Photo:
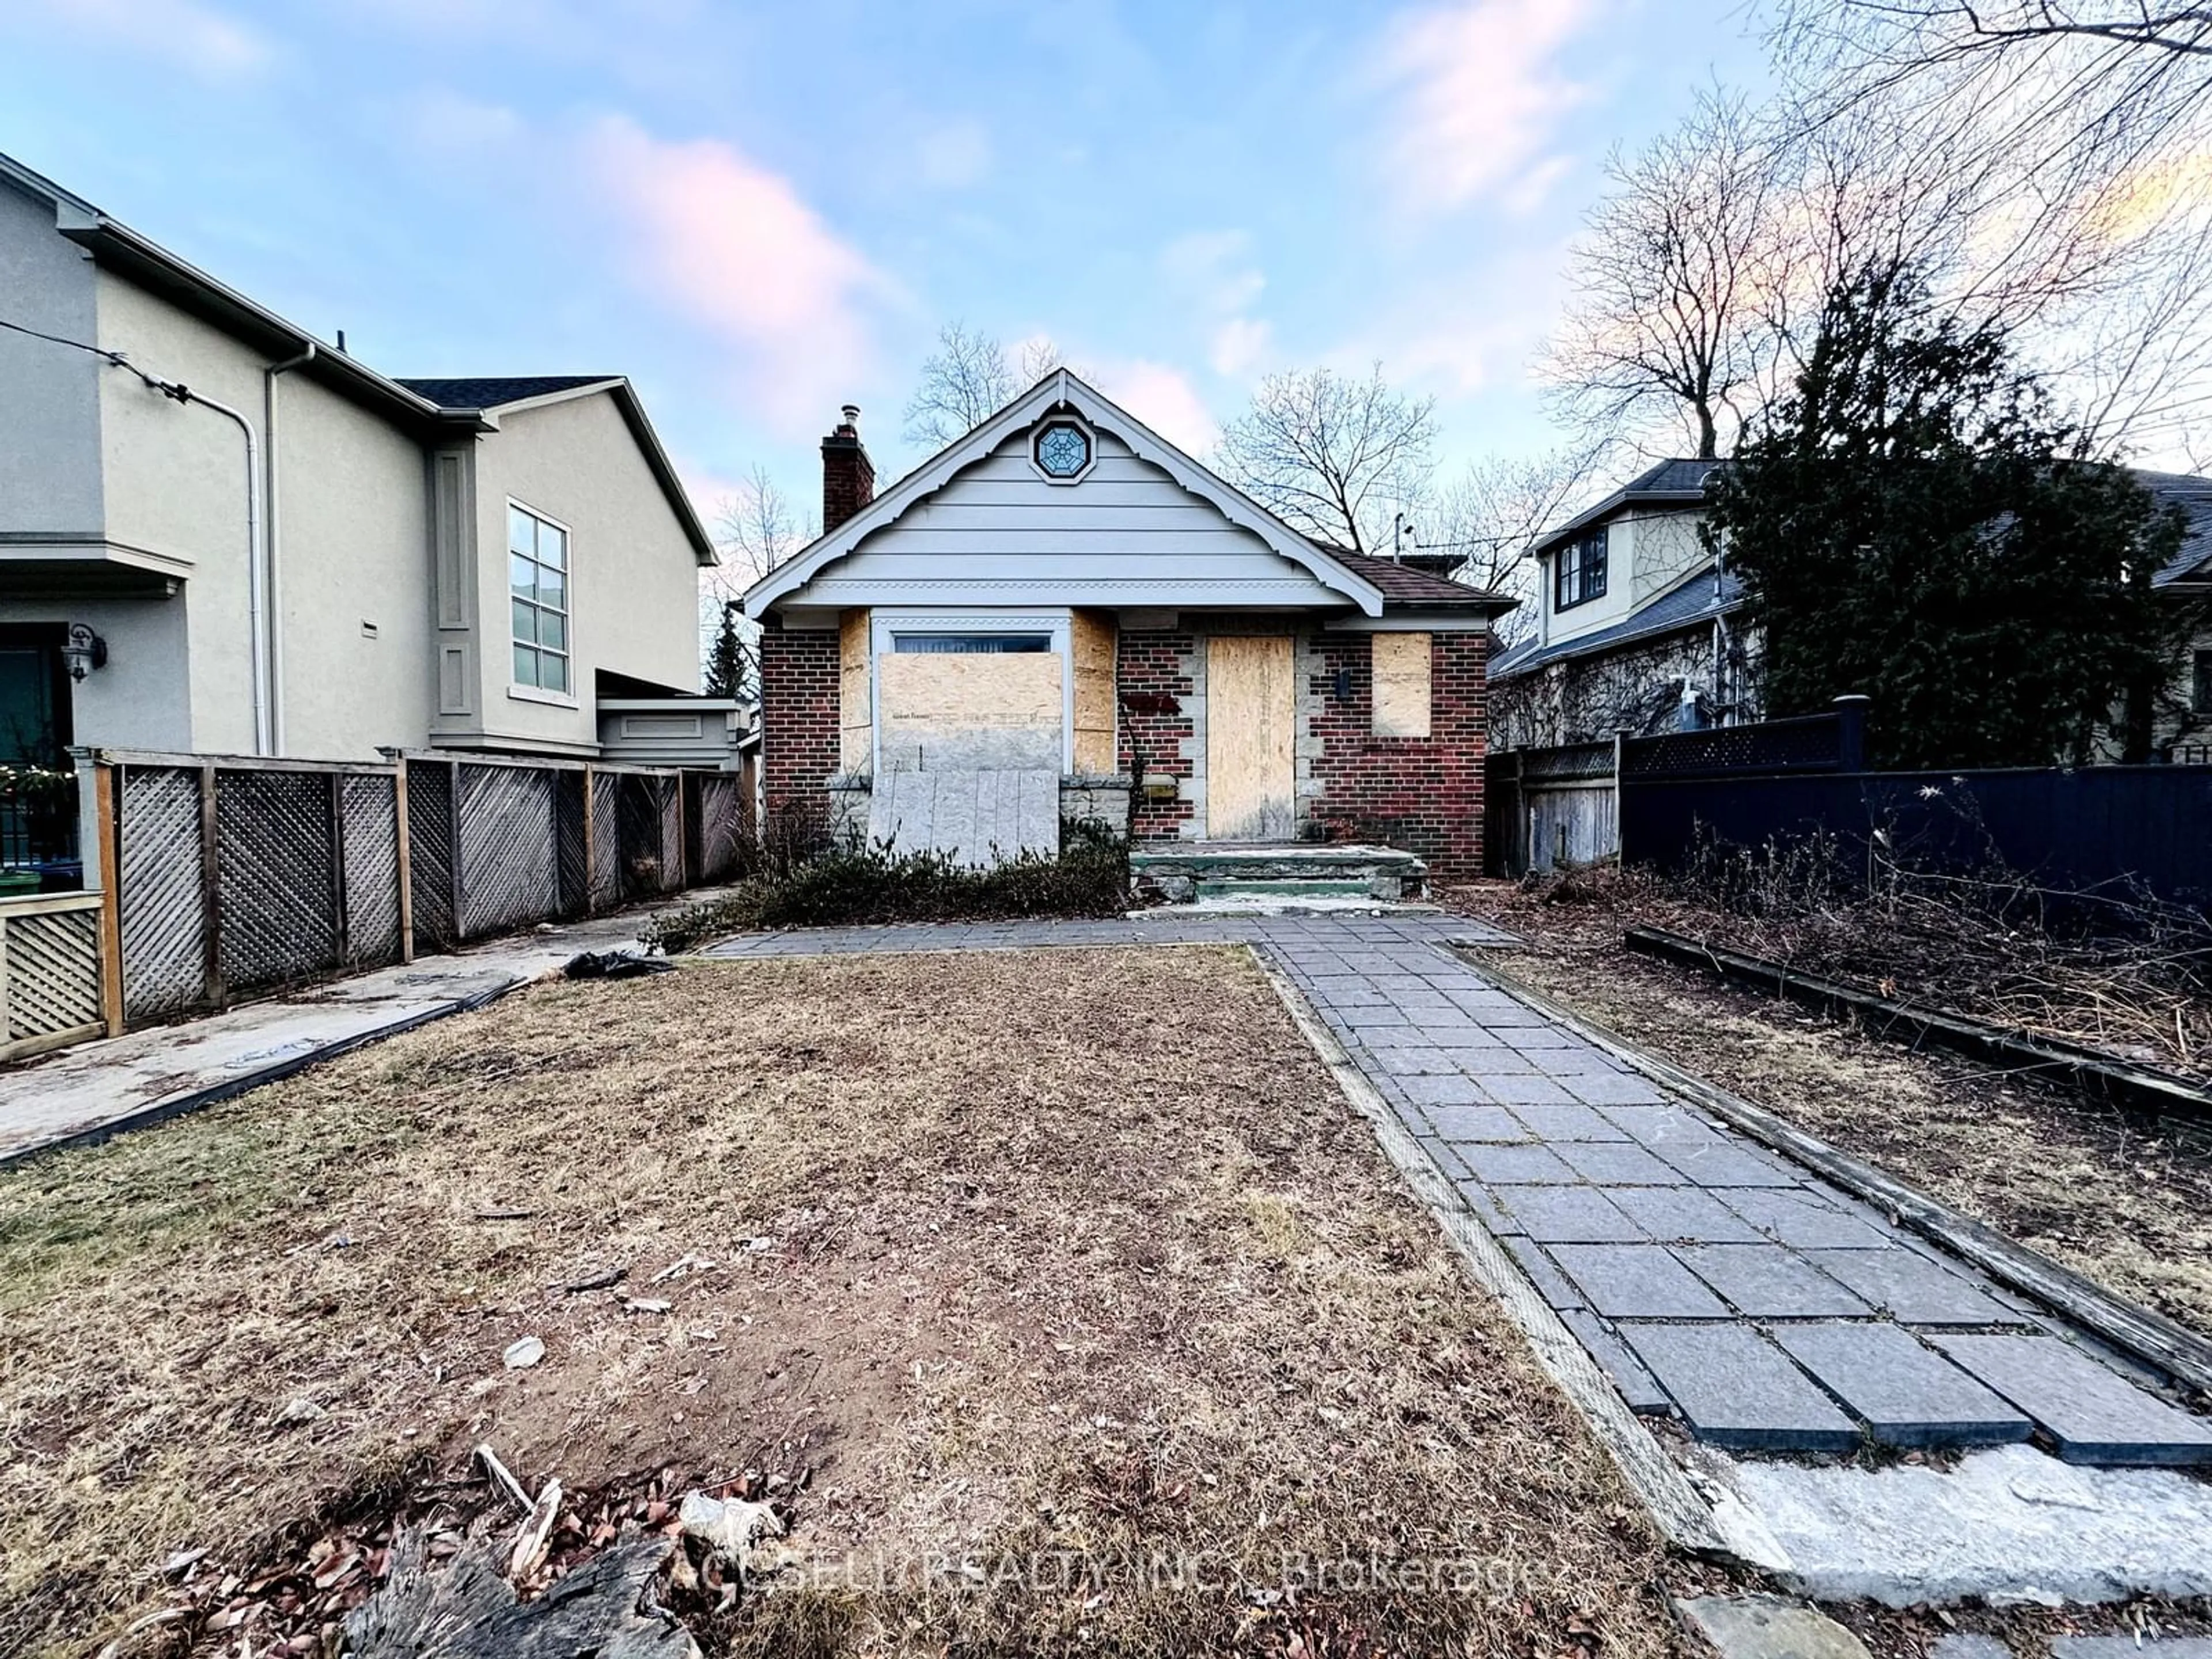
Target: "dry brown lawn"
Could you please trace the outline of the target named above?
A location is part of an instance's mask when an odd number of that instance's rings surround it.
[[[788,1507],[790,1559],[706,1635],[710,1651],[1658,1654],[1678,1650],[1657,1581],[1675,1571],[1613,1469],[1391,1172],[1248,957],[1235,951],[1156,949],[716,964],[622,984],[548,984],[172,1125],[0,1174],[0,1652],[85,1654],[201,1586],[222,1599],[337,1517],[432,1492],[465,1516],[494,1505],[468,1449],[488,1440],[525,1480],[595,1489],[667,1470],[679,1487],[756,1471]],[[266,1652],[273,1627],[210,1634],[181,1618],[128,1636],[119,1653]],[[530,1334],[547,1349],[534,1370],[506,1369],[501,1351]],[[208,1552],[178,1586],[159,1568],[186,1550]],[[564,1290],[621,1267],[614,1289]]]
[[[1541,904],[1508,886],[1461,889],[1455,906],[1516,932],[1528,946],[1497,953],[1497,965],[1613,1030],[2052,1257],[2119,1294],[2212,1334],[2212,1146],[2173,1130],[2153,1131],[2064,1087],[2007,1076],[1960,1055],[1913,1051],[1778,999],[1735,988],[1688,969],[1627,954],[1620,942],[1624,927],[1643,921],[1695,932],[1695,917],[1676,908],[1626,903]]]

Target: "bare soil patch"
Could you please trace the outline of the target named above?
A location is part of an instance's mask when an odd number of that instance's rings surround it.
[[[790,1521],[789,1565],[699,1631],[710,1652],[1261,1652],[1652,1655],[1680,1650],[1662,1589],[1683,1583],[1613,1469],[1413,1200],[1242,951],[1159,948],[698,965],[644,981],[548,984],[165,1127],[0,1174],[0,1653],[86,1654],[165,1607],[190,1611],[124,1638],[118,1653],[321,1651],[323,1619],[368,1593],[397,1516],[463,1529],[500,1504],[467,1455],[487,1441],[531,1486],[556,1474],[579,1498],[554,1553],[571,1564],[689,1486],[770,1497]],[[526,1335],[544,1341],[542,1361],[510,1370],[502,1352]],[[206,1630],[208,1609],[252,1610],[235,1628]]]
[[[1786,1002],[1625,951],[1623,929],[1641,923],[1722,939],[1720,914],[1681,903],[1633,879],[1585,882],[1564,903],[1503,883],[1455,889],[1453,907],[1516,933],[1527,947],[1498,952],[1498,965],[1612,1030],[1749,1099],[2124,1295],[2206,1333],[2212,1333],[2212,1145],[2173,1127],[2149,1127],[2063,1086],[1992,1071],[1961,1056],[1915,1052]]]

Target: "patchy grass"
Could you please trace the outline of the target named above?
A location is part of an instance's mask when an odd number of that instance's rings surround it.
[[[1257,1651],[1650,1655],[1680,1650],[1662,1596],[1671,1565],[1613,1468],[1395,1176],[1247,958],[1227,950],[1149,949],[693,965],[641,981],[549,984],[163,1128],[0,1174],[0,1652],[87,1653],[177,1595],[157,1571],[172,1552],[204,1548],[198,1583],[289,1559],[324,1520],[441,1480],[468,1507],[467,1449],[488,1440],[526,1480],[596,1489],[642,1470],[708,1485],[753,1468],[790,1503],[789,1565],[707,1635],[710,1651],[809,1652]],[[179,1653],[192,1635],[184,1621],[141,1629],[121,1653]],[[544,1339],[543,1363],[510,1371],[500,1357],[521,1335]],[[562,1290],[619,1267],[615,1289]]]
[[[1584,883],[1576,902],[1544,902],[1502,884],[1456,890],[1454,906],[1516,933],[1528,948],[1499,952],[1498,965],[1607,1026],[2030,1245],[2118,1293],[2212,1334],[2212,1146],[2180,1131],[2149,1129],[2069,1088],[2002,1074],[1963,1056],[1917,1053],[1781,1000],[1727,986],[1692,970],[1626,954],[1620,933],[1640,922],[1696,932],[1683,908],[1633,881]]]

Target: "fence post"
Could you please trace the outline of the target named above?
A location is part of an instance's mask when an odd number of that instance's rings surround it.
[[[330,811],[331,867],[331,886],[333,923],[333,969],[343,971],[351,966],[349,915],[347,896],[346,848],[343,771],[333,769],[328,779],[328,797]]]
[[[400,961],[404,965],[416,959],[413,933],[410,842],[407,767],[404,756],[394,759],[394,790],[396,869],[397,872]]]
[[[201,820],[202,922],[204,957],[203,998],[210,1007],[221,1008],[228,1000],[222,964],[222,915],[216,769],[212,763],[204,763],[199,770],[199,799]]]
[[[583,785],[582,819],[584,848],[584,896],[583,914],[588,917],[598,913],[598,896],[596,885],[596,769],[587,762],[582,768]]]
[[[119,866],[119,824],[117,814],[117,769],[88,747],[71,747],[70,753],[79,781],[79,851],[87,885],[100,892],[100,947],[101,1012],[107,1036],[121,1036],[125,1026],[120,908],[122,900]]]
[[[461,762],[455,760],[447,763],[447,783],[449,796],[450,854],[448,871],[453,947],[457,949],[467,938],[463,917],[462,793],[460,780]]]
[[[1848,694],[1833,699],[1838,723],[1838,757],[1839,770],[1849,774],[1863,770],[1865,728],[1871,698],[1863,694]]]
[[[1631,734],[1625,729],[1617,729],[1613,739],[1613,801],[1614,815],[1614,854],[1616,867],[1626,870],[1628,861],[1624,828],[1626,819],[1625,806],[1625,756],[1626,744]]]

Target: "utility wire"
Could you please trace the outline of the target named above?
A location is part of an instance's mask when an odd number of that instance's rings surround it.
[[[14,332],[93,355],[136,374],[148,389],[155,390],[180,403],[196,401],[187,386],[162,379],[133,364],[125,354],[49,332],[0,317],[0,328]]]
[[[47,332],[0,317],[0,327],[50,343],[84,351],[118,364],[125,364],[126,361],[120,354],[88,343]]]

